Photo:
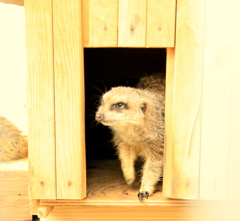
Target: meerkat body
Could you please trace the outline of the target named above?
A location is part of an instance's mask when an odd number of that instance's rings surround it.
[[[96,120],[102,123],[102,124],[110,127],[113,133],[113,140],[114,144],[117,148],[118,155],[121,162],[121,166],[124,177],[128,185],[132,185],[135,180],[135,170],[134,165],[135,161],[138,157],[142,157],[145,162],[143,168],[143,173],[138,197],[141,201],[149,196],[154,192],[155,186],[162,174],[163,155],[164,143],[164,111],[165,89],[165,80],[156,74],[142,78],[136,88],[128,87],[119,87],[113,88],[102,96],[101,104],[96,114]]]
[[[28,143],[26,138],[18,128],[4,117],[0,116],[0,162],[4,162],[14,160],[25,158],[28,156]]]

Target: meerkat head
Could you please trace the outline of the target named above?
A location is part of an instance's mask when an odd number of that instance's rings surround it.
[[[96,121],[100,122],[105,125],[112,127],[122,126],[126,126],[130,124],[141,124],[144,120],[144,115],[146,111],[147,107],[147,103],[144,99],[143,90],[129,87],[117,87],[113,88],[102,96],[101,103],[95,116]]]

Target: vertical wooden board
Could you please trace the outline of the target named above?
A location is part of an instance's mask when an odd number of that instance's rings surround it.
[[[230,146],[229,144],[230,151],[229,155],[228,188],[228,199],[233,200],[240,200],[240,178],[239,174],[240,166],[240,162],[239,158],[240,154],[240,138],[239,134],[240,128],[240,89],[239,85],[240,79],[240,65],[239,61],[240,53],[240,41],[239,43],[240,35],[240,13],[237,12],[240,7],[240,2],[235,0],[234,10],[233,45],[234,46],[233,51],[233,56],[232,54],[233,60],[232,70],[231,85],[231,99],[230,122],[230,126],[231,130],[230,135]]]
[[[169,181],[171,180],[173,169],[172,171],[173,149],[172,137],[173,131],[172,132],[173,126],[173,101],[174,73],[174,62],[175,52],[174,48],[167,48],[167,52],[166,73],[166,89],[165,110],[165,145],[164,162],[163,189],[163,193],[168,196],[171,195],[171,185],[169,185]]]
[[[118,46],[123,47],[145,47],[146,33],[146,8],[147,4],[146,0],[119,0],[119,7],[118,28]]]
[[[147,22],[146,47],[174,47],[175,27],[175,16],[176,0],[148,0],[147,7]]]
[[[202,77],[203,55],[203,48],[204,40],[203,36],[204,24],[204,9],[205,1],[195,1],[190,3],[186,0],[179,0],[178,2],[175,55],[174,62],[174,73],[172,82],[167,81],[168,83],[167,87],[172,86],[172,100],[170,105],[172,108],[172,119],[166,122],[167,123],[172,122],[171,134],[167,134],[166,161],[165,165],[171,165],[165,168],[164,174],[170,173],[171,175],[167,175],[164,180],[163,194],[168,197],[187,199],[198,199],[199,165],[200,139],[202,88]],[[168,142],[170,139],[171,145],[168,150]],[[169,128],[168,124],[165,128]]]
[[[85,47],[117,47],[117,36],[118,14],[118,0],[83,0],[83,13],[84,39],[83,39]]]
[[[25,7],[26,31],[28,77],[28,101],[29,123],[29,132],[28,136],[29,148],[29,160],[30,182],[29,189],[31,199],[56,199],[56,190],[55,186],[56,182],[55,177],[55,154],[54,107],[54,98],[53,53],[52,24],[52,5],[51,1],[45,0],[25,0]]]
[[[220,2],[215,0],[211,0],[206,3],[205,41],[204,62],[203,96],[202,123],[201,157],[200,184],[200,199],[227,199],[229,164],[229,156],[231,147],[230,144],[230,135],[231,133],[233,138],[236,134],[232,134],[232,130],[236,130],[237,127],[231,129],[230,125],[231,114],[233,114],[237,117],[239,114],[234,113],[234,109],[231,113],[231,109],[234,105],[235,100],[239,99],[239,94],[231,94],[232,86],[233,68],[235,68],[233,61],[233,51],[235,47],[233,43],[233,36],[235,19],[234,14],[235,9],[234,0]],[[224,26],[224,32],[221,31]]]
[[[74,0],[67,2],[63,0],[59,1],[53,1],[54,37],[54,53],[55,83],[55,90],[56,126],[56,142],[57,164],[57,199],[83,199],[86,195],[86,182],[85,149],[85,137],[84,114],[84,76],[83,57],[82,34],[81,1],[77,0]]]

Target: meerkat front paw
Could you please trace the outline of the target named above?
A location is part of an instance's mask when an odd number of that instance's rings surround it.
[[[138,196],[138,199],[142,202],[143,202],[145,197],[147,199],[149,197],[149,193],[147,192],[139,192],[137,196]]]
[[[149,196],[151,196],[154,190],[154,187],[150,187],[146,188],[143,186],[141,186],[141,189],[139,191],[138,195],[137,195],[139,200],[142,202],[144,201],[144,197],[146,199],[148,199]]]

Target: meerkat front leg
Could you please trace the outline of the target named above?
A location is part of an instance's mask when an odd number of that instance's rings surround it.
[[[128,185],[130,186],[134,183],[135,179],[135,171],[134,164],[137,157],[135,152],[130,148],[129,147],[122,144],[119,144],[118,146],[118,150],[119,158],[121,162],[121,168],[125,179]]]
[[[162,173],[162,159],[158,160],[150,158],[148,159],[146,159],[143,169],[143,173],[140,191],[139,190],[138,197],[140,201],[143,201],[143,198],[148,198],[154,192],[155,186],[159,180]]]

